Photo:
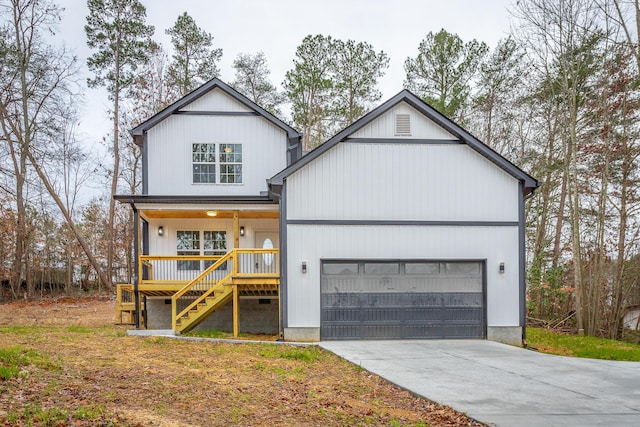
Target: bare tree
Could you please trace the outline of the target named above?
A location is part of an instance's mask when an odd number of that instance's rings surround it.
[[[155,44],[150,38],[154,31],[154,26],[145,24],[146,8],[137,0],[88,0],[89,14],[85,28],[88,46],[97,51],[86,61],[90,69],[95,72],[95,78],[89,80],[90,86],[106,86],[113,104],[112,118],[113,130],[112,134],[113,140],[112,149],[114,160],[111,175],[111,196],[109,206],[109,220],[107,231],[109,244],[107,248],[107,273],[108,281],[105,286],[112,288],[113,273],[115,212],[116,206],[113,197],[117,192],[120,175],[120,124],[121,120],[120,103],[125,91],[135,80],[139,73],[139,66],[145,63]]]
[[[589,1],[581,0],[531,0],[518,3],[517,12],[526,26],[526,35],[530,48],[538,53],[540,68],[547,71],[545,81],[549,94],[558,101],[558,112],[561,119],[559,138],[563,146],[564,158],[562,165],[568,204],[572,254],[572,262],[577,329],[581,332],[590,324],[585,324],[584,302],[586,291],[583,281],[581,226],[581,198],[579,162],[577,151],[581,140],[585,117],[583,108],[589,87],[588,83],[595,70],[595,51],[603,36],[597,24],[597,19]],[[564,220],[559,216],[558,221]]]
[[[55,48],[45,43],[42,33],[53,29],[59,18],[59,9],[48,0],[13,0],[0,5],[13,16],[9,25],[14,34],[3,33],[6,59],[3,63],[2,86],[0,105],[0,122],[3,138],[10,148],[16,175],[17,224],[16,245],[12,280],[20,282],[23,271],[29,283],[26,253],[28,235],[26,227],[27,209],[24,190],[29,170],[33,170],[59,208],[84,251],[101,276],[106,279],[83,238],[76,228],[72,218],[51,182],[45,169],[48,145],[61,135],[59,126],[67,110],[63,106],[72,100],[74,78],[77,73],[76,60],[62,48]]]
[[[277,91],[277,88],[269,80],[270,71],[268,67],[266,58],[263,52],[259,52],[253,55],[249,54],[239,54],[233,62],[233,67],[235,70],[235,79],[232,85],[237,90],[268,111],[276,115],[281,114],[280,107],[285,101],[285,95]]]

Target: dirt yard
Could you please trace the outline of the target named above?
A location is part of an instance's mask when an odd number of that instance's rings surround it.
[[[226,425],[337,426],[352,425],[379,426],[482,426],[449,408],[418,398],[370,373],[314,346],[303,348],[281,345],[248,343],[194,342],[164,338],[126,337],[126,327],[114,325],[115,315],[113,297],[61,298],[0,304],[0,425],[83,426],[209,426]]]

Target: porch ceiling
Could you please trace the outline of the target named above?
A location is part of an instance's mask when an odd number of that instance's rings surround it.
[[[207,210],[192,210],[164,209],[162,210],[141,210],[141,212],[145,217],[150,219],[163,218],[184,218],[207,219],[214,219],[218,218],[227,219],[234,217],[234,210],[216,210],[217,216],[211,216],[207,215]],[[238,213],[240,219],[278,219],[279,215],[278,211],[260,210],[239,210]]]

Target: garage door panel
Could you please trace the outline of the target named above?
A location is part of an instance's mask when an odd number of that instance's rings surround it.
[[[323,321],[327,326],[332,323],[353,322],[379,322],[383,323],[402,322],[437,322],[441,323],[446,322],[463,324],[468,323],[475,324],[482,321],[483,313],[481,309],[432,307],[408,308],[382,308],[362,307],[325,309],[323,312]]]
[[[476,278],[449,278],[443,281],[443,276],[429,277],[411,277],[406,282],[405,289],[401,290],[408,292],[437,292],[442,293],[476,291],[478,286]]]
[[[384,293],[332,293],[322,295],[321,301],[323,308],[329,309],[337,307],[400,307],[404,308],[411,307],[464,307],[483,308],[483,295],[479,293],[452,293],[448,294],[440,293],[412,293],[408,294]]]
[[[459,265],[455,263],[415,262],[375,262],[364,262],[348,261],[346,269],[342,269],[340,262],[323,265],[323,274],[321,280],[321,339],[425,338],[484,338],[485,328],[484,299],[481,264],[477,262]]]
[[[444,326],[442,331],[443,337],[450,338],[461,338],[459,339],[477,338],[483,334],[483,328],[477,325],[454,325],[448,324]]]
[[[422,323],[420,324],[372,324],[350,325],[336,325],[328,330],[328,333],[323,334],[323,339],[359,340],[362,339],[446,339],[457,338],[461,339],[476,338],[482,333],[482,327],[471,325],[448,325],[444,327],[439,323],[429,324]]]

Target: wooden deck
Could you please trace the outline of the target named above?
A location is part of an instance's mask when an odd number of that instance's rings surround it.
[[[279,297],[280,278],[278,270],[278,261],[279,251],[275,249],[233,249],[223,256],[210,260],[205,260],[201,257],[187,258],[183,256],[175,257],[141,257],[141,263],[147,270],[144,275],[142,270],[139,277],[150,277],[140,281],[137,287],[141,308],[145,297],[165,297],[172,299],[172,327],[177,332],[184,332],[196,326],[210,314],[231,301],[234,305],[234,336],[238,334],[239,325],[238,300],[239,296]],[[171,269],[166,267],[167,263],[175,263],[180,262],[193,262],[208,261],[212,264],[191,280],[161,280],[153,279],[154,273],[159,271],[159,266],[163,267],[162,276],[167,277]],[[116,301],[116,321],[122,324],[125,318],[128,322],[134,323],[135,315],[135,286],[131,284],[118,284],[117,288]],[[176,267],[176,276],[181,273]],[[155,269],[151,262],[156,262]]]

